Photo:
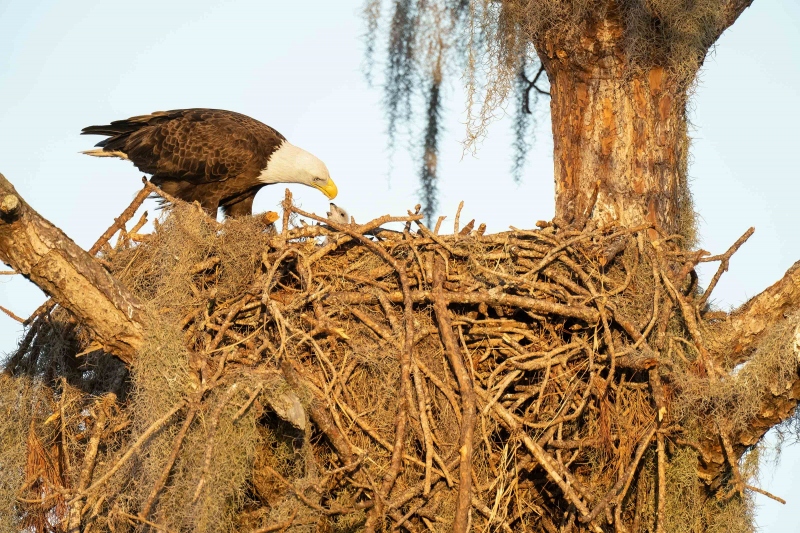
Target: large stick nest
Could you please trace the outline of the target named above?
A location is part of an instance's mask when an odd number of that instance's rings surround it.
[[[143,301],[149,315],[146,344],[130,369],[92,347],[89,334],[64,309],[48,307],[35,316],[18,351],[8,359],[0,388],[0,411],[9,422],[0,428],[0,531],[57,531],[297,531],[424,530],[523,531],[655,531],[657,521],[662,531],[751,531],[750,504],[744,490],[748,472],[731,452],[725,474],[702,483],[696,474],[703,461],[727,461],[701,456],[699,441],[711,433],[722,438],[752,417],[755,408],[746,390],[720,377],[730,369],[709,354],[702,339],[715,328],[692,270],[704,255],[683,250],[675,240],[648,227],[563,229],[542,223],[540,228],[485,235],[471,224],[449,236],[424,227],[418,214],[344,226],[301,212],[287,199],[281,232],[261,216],[216,223],[194,206],[177,204],[150,235],[138,235],[139,225],[101,253],[101,262]],[[381,227],[399,221],[396,231]]]

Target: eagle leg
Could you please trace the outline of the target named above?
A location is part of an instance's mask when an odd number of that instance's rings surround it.
[[[221,206],[223,211],[224,216],[233,218],[245,216],[250,216],[252,213],[252,207],[255,196],[255,193],[247,195],[238,198],[230,203],[226,203]]]

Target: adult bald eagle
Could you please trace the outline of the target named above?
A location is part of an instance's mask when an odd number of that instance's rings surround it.
[[[273,183],[299,183],[319,189],[331,200],[337,195],[337,189],[324,163],[313,155],[291,144],[276,130],[250,117],[230,111],[211,109],[182,109],[155,113],[84,128],[82,134],[108,136],[97,144],[98,149],[82,152],[97,157],[117,157],[129,160],[141,171],[152,175],[150,181],[171,195],[189,202],[197,201],[214,218],[220,206],[226,216],[251,215],[253,199],[260,188]]]

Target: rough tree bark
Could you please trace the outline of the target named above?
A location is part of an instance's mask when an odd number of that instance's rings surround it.
[[[620,8],[615,1],[609,1],[595,11],[596,17],[585,21],[581,32],[571,35],[556,31],[545,31],[533,43],[551,82],[551,114],[554,139],[554,173],[556,189],[556,220],[568,225],[584,223],[589,217],[604,223],[615,221],[627,226],[652,221],[669,233],[690,233],[694,216],[686,181],[688,146],[686,111],[687,92],[696,74],[691,68],[679,73],[658,64],[645,68],[627,57],[625,29]],[[719,3],[727,26],[731,25],[753,0],[728,0]],[[711,48],[717,36],[706,45]]]
[[[556,182],[556,213],[563,222],[570,224],[593,218],[605,223],[615,221],[624,225],[634,225],[645,221],[656,223],[670,233],[679,233],[683,224],[694,215],[684,194],[687,136],[683,88],[660,67],[626,80],[611,50],[612,59],[604,63],[593,57],[591,70],[582,69],[574,57],[559,58],[561,50],[555,49],[552,57],[542,56],[551,80],[551,107],[554,138],[554,162]]]
[[[138,301],[125,287],[120,284],[93,258],[60,230],[42,217],[26,203],[4,176],[0,173],[0,259],[34,283],[57,303],[72,312],[81,323],[94,333],[98,348],[115,355],[129,364],[143,341],[143,314]]]

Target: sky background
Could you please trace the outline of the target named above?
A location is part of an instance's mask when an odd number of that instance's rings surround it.
[[[141,174],[128,162],[80,155],[100,138],[79,136],[82,127],[160,110],[193,107],[212,107],[238,111],[268,123],[294,143],[325,160],[340,192],[336,201],[360,222],[388,213],[403,214],[416,203],[418,155],[399,151],[393,156],[391,176],[379,87],[370,87],[363,78],[362,0],[312,1],[140,1],[136,2],[0,0],[0,170],[34,208],[87,249],[139,191]],[[731,261],[731,268],[713,294],[716,304],[726,309],[737,306],[779,279],[800,256],[800,173],[797,162],[800,115],[800,1],[757,0],[723,36],[706,62],[690,107],[692,154],[690,169],[695,206],[700,215],[700,246],[716,254],[724,251],[751,225],[757,232]],[[541,110],[535,145],[520,186],[510,178],[510,116],[495,122],[476,157],[462,155],[464,97],[456,83],[446,90],[446,117],[440,157],[440,210],[451,222],[459,201],[466,201],[460,220],[486,222],[489,232],[528,226],[553,216],[552,137],[546,106]],[[757,494],[758,524],[765,533],[800,532],[800,446],[785,446],[778,464],[771,457],[763,462],[760,485],[789,501],[785,507]],[[0,304],[25,318],[45,299],[37,288],[19,276],[0,276]],[[308,210],[324,214],[328,200],[316,190],[294,185],[295,200]],[[0,313],[0,353],[13,350],[22,332],[19,324]],[[284,194],[282,185],[264,188],[256,198],[255,211],[274,210]],[[706,283],[713,273],[714,265],[700,273]]]

